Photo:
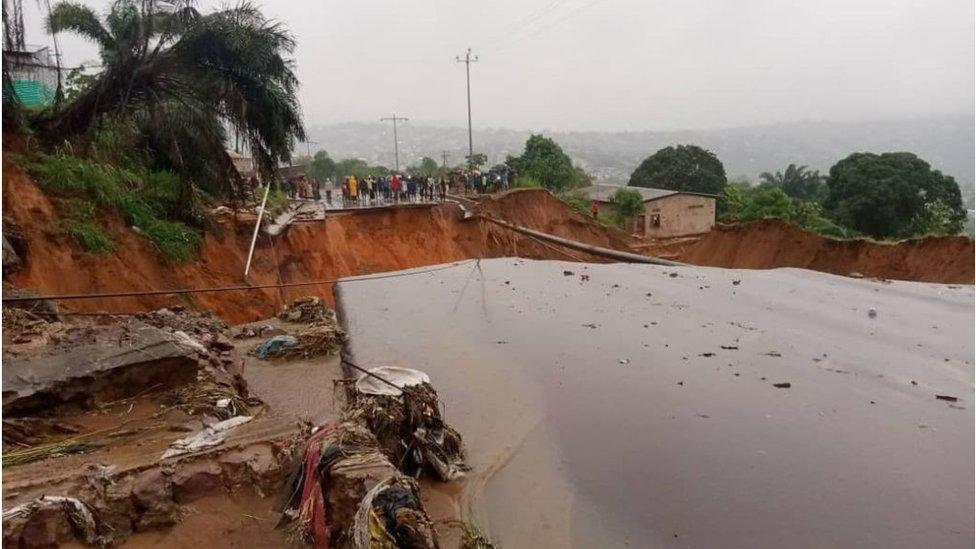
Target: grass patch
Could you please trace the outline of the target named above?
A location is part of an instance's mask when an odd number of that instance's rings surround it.
[[[104,231],[98,224],[93,221],[81,221],[69,220],[64,223],[64,230],[83,247],[88,250],[96,253],[107,254],[115,251],[116,246],[114,241],[109,234]]]
[[[114,240],[101,226],[98,222],[95,213],[95,209],[90,202],[76,198],[70,199],[57,200],[56,203],[64,218],[61,224],[61,228],[64,233],[71,237],[80,245],[88,251],[105,254],[113,252],[116,247]]]
[[[175,209],[180,181],[176,174],[166,171],[149,171],[141,173],[70,155],[39,155],[28,167],[46,191],[63,199],[62,213],[67,217],[66,230],[87,249],[104,252],[115,250],[113,241],[110,249],[106,248],[106,242],[111,242],[111,237],[103,231],[96,221],[98,209],[112,210],[120,214],[128,225],[151,241],[164,256],[180,262],[190,261],[197,255],[202,244],[202,236],[199,231],[182,222],[166,218]]]
[[[164,255],[181,262],[186,262],[195,258],[199,251],[202,244],[202,238],[200,234],[183,223],[159,219],[155,219],[140,230]]]
[[[542,183],[531,175],[520,175],[517,179],[514,188],[541,188],[543,187]]]

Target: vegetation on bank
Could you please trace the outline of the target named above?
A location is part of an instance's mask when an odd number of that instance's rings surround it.
[[[258,172],[270,179],[281,162],[288,160],[295,141],[305,137],[296,92],[298,84],[290,55],[296,43],[283,26],[265,18],[257,8],[247,2],[203,14],[190,1],[160,2],[117,0],[103,19],[87,6],[73,2],[59,2],[50,8],[46,23],[49,31],[74,33],[98,45],[102,66],[96,74],[74,74],[49,107],[28,110],[18,103],[16,94],[4,94],[3,127],[29,135],[33,147],[43,152],[26,160],[27,167],[54,198],[65,220],[63,229],[88,250],[105,253],[115,246],[98,221],[99,212],[113,210],[168,257],[186,262],[200,251],[203,204],[212,199],[234,202],[243,199],[243,182],[225,148],[232,135],[247,144]],[[89,202],[89,209],[77,207],[78,202]],[[9,77],[5,59],[5,87]]]
[[[142,173],[89,159],[63,154],[39,154],[26,166],[44,190],[53,196],[65,220],[65,231],[87,250],[102,253],[112,252],[116,246],[110,235],[101,226],[99,220],[101,210],[119,214],[128,226],[148,239],[166,257],[179,261],[187,261],[195,257],[202,243],[202,231],[183,222],[168,219],[167,215],[176,205],[179,192],[179,178],[170,171],[150,171]]]
[[[929,164],[912,153],[854,153],[836,163],[827,176],[792,163],[782,172],[761,174],[759,184],[754,186],[748,179],[727,180],[721,161],[712,153],[694,145],[680,145],[662,149],[644,160],[631,176],[629,185],[713,194],[717,196],[717,215],[720,221],[733,222],[769,218],[785,219],[818,234],[839,238],[866,236],[877,239],[897,239],[917,236],[959,234],[963,229],[967,218],[959,187],[953,178],[931,168]]]

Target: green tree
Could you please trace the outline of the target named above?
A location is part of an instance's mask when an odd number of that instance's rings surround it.
[[[322,181],[328,178],[334,178],[336,173],[336,162],[329,157],[328,153],[324,150],[318,150],[310,162],[308,171],[310,176],[317,180]]]
[[[923,210],[916,215],[912,222],[912,234],[919,235],[934,235],[957,234],[963,231],[966,219],[961,225],[951,207],[941,200],[925,203]]]
[[[816,170],[810,171],[807,166],[797,166],[791,163],[787,167],[784,172],[777,171],[776,173],[764,172],[760,175],[760,185],[780,188],[789,196],[796,199],[821,202],[826,194],[826,184],[823,177]]]
[[[789,219],[793,211],[793,202],[783,190],[777,187],[759,187],[747,193],[739,211],[739,220],[746,221],[771,217]]]
[[[724,167],[719,159],[711,152],[694,145],[679,145],[667,147],[658,151],[644,160],[631,175],[628,185],[633,186],[665,189],[713,194],[722,194],[727,181]]]
[[[931,168],[929,164],[912,153],[855,153],[840,161],[831,168],[827,183],[828,193],[824,203],[824,210],[841,225],[877,238],[905,237],[917,234],[923,224],[919,219],[931,219],[933,210],[942,218],[936,225],[942,233],[955,233],[961,231],[966,215],[959,188],[953,178]],[[943,206],[931,206],[940,201]]]
[[[270,177],[280,162],[288,159],[295,139],[305,139],[296,92],[298,81],[293,71],[293,62],[285,56],[296,46],[292,37],[280,24],[267,20],[257,8],[247,3],[201,15],[190,0],[116,0],[103,22],[91,8],[75,2],[59,2],[51,11],[47,21],[49,32],[73,32],[94,42],[99,48],[103,70],[70,101],[57,105],[38,120],[42,133],[52,139],[62,140],[80,134],[108,116],[133,118],[145,134],[146,144],[158,162],[172,167],[181,176],[177,215],[190,211],[194,180],[208,177],[226,181],[237,175],[224,148],[228,127],[245,139],[260,172]]]
[[[429,157],[423,156],[419,165],[409,168],[413,173],[420,174],[427,176],[432,176],[440,173],[441,169],[435,160]]]
[[[582,186],[588,183],[588,178],[583,170],[573,164],[570,158],[555,141],[540,134],[532,134],[527,141],[523,154],[518,157],[508,156],[506,163],[514,169],[519,177],[527,175],[540,182],[542,186],[554,192],[558,192]]]
[[[644,210],[642,196],[636,190],[620,187],[615,193],[612,199],[618,219],[619,226],[625,226],[634,219],[634,217]]]

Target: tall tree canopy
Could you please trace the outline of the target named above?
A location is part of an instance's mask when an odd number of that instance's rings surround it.
[[[667,147],[658,151],[644,160],[631,175],[628,185],[633,186],[715,194],[721,194],[726,184],[726,173],[721,161],[711,152],[694,145],[679,145]]]
[[[523,154],[518,157],[509,156],[505,162],[514,169],[518,175],[527,175],[539,182],[544,187],[552,191],[557,192],[585,185],[589,179],[582,169],[573,165],[572,160],[555,141],[540,134],[532,134],[527,141]]]
[[[432,176],[437,174],[441,171],[440,167],[434,159],[426,156],[422,157],[419,165],[410,167],[408,170],[415,174],[427,176]]]
[[[157,157],[166,159],[181,176],[180,204],[187,207],[192,187],[191,162],[211,162],[209,173],[229,177],[233,174],[224,150],[227,127],[247,142],[258,168],[268,177],[280,162],[288,159],[295,139],[305,139],[296,92],[298,83],[289,54],[295,46],[293,38],[280,24],[267,20],[256,7],[246,2],[204,15],[194,9],[192,0],[116,0],[102,21],[90,7],[74,2],[61,2],[53,7],[47,22],[50,32],[74,32],[99,45],[103,70],[69,102],[57,105],[41,122],[42,132],[62,140],[85,131],[105,117],[126,118],[137,121]]]
[[[791,162],[783,172],[778,171],[774,173],[764,172],[760,175],[760,185],[766,187],[775,187],[780,189],[791,198],[819,202],[823,200],[826,194],[825,178],[816,170],[810,171],[807,166],[797,166]]]
[[[941,232],[952,233],[961,231],[966,215],[959,188],[953,178],[931,168],[929,164],[912,153],[855,153],[840,161],[831,168],[827,182],[828,194],[824,202],[824,208],[834,220],[859,232],[879,238],[902,237],[912,236],[921,226],[938,227]],[[938,214],[940,221],[933,224],[923,219]]]
[[[309,163],[309,175],[315,179],[322,181],[328,178],[335,176],[336,168],[336,163],[328,154],[325,150],[318,150]]]

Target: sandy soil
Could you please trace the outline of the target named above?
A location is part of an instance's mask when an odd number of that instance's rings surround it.
[[[463,432],[474,470],[462,489],[462,503],[503,547],[960,547],[973,545],[973,320],[973,287],[854,279],[795,269],[740,270],[496,259],[481,261],[481,274],[470,265],[400,278],[395,288],[378,281],[342,283],[337,288],[355,362],[365,365],[396,364],[428,371],[444,402],[446,420]],[[937,395],[957,397],[957,403],[938,399]]]

